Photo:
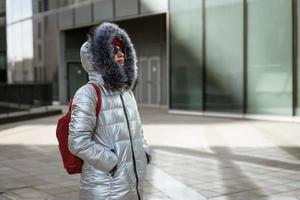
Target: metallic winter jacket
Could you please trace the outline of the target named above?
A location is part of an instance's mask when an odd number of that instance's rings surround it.
[[[96,116],[96,105],[98,97],[93,87],[89,84],[82,86],[75,94],[73,101],[71,120],[69,127],[69,148],[71,152],[84,160],[80,182],[80,200],[139,200],[143,199],[143,183],[146,174],[147,160],[146,154],[150,155],[150,150],[143,137],[141,122],[135,99],[130,89],[134,83],[136,76],[136,61],[134,49],[126,32],[115,25],[110,23],[104,23],[96,29],[92,39],[84,44],[81,49],[81,58],[84,69],[89,73],[89,81],[98,84],[101,89],[101,98],[102,104],[99,116]],[[106,45],[111,45],[110,40],[115,37],[120,37],[126,46],[125,55],[132,56],[130,62],[125,62],[124,66],[120,66],[113,62],[111,47]],[[102,56],[97,52],[92,52],[100,49],[103,51],[105,47],[110,55],[107,57],[94,59],[95,56]],[[111,76],[119,76],[121,81],[106,79]],[[111,62],[110,68],[100,66]],[[112,68],[115,68],[114,72],[108,71]],[[99,59],[109,59],[109,61],[105,60],[99,61]],[[119,72],[119,69],[126,71]],[[102,43],[100,41],[110,41]]]

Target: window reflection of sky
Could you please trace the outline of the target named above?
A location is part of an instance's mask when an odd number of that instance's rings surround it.
[[[8,48],[9,60],[13,59],[13,60],[17,61],[21,61],[23,58],[26,59],[31,59],[33,56],[33,49],[32,47],[33,43],[33,39],[32,20],[26,20],[19,23],[13,24],[7,27],[7,38],[8,46],[12,48]]]
[[[6,1],[6,8],[7,24],[21,20],[32,16],[32,1],[30,0],[8,0],[10,1]]]
[[[14,71],[15,71],[15,78],[22,80],[11,80],[15,79],[9,75],[12,73],[8,73],[8,81],[25,81],[31,79],[24,74],[29,64],[32,68],[33,50],[33,39],[32,4],[32,0],[11,0],[6,2],[7,30],[7,47],[8,69]]]

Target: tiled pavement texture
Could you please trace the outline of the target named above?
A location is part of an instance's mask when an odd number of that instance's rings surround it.
[[[79,175],[67,175],[62,165],[57,148],[56,146],[29,146],[10,145],[8,146],[0,146],[1,157],[0,162],[0,199],[6,200],[35,199],[51,200],[70,199],[74,200],[78,199]],[[158,189],[146,181],[144,186],[145,194],[145,198],[150,200],[159,199],[170,199]]]
[[[300,163],[289,166],[285,163],[278,162],[266,159],[265,163],[261,162],[257,164],[261,159],[255,160],[255,158],[245,160],[236,160],[234,156],[230,155],[225,155],[226,151],[220,153],[220,155],[213,155],[213,153],[203,152],[197,152],[199,156],[193,155],[188,151],[180,150],[182,153],[173,154],[176,152],[173,148],[172,153],[162,150],[155,150],[155,154],[154,165],[168,173],[181,182],[197,191],[208,199],[218,200],[255,199],[284,199],[288,197],[291,199],[300,199]]]
[[[250,199],[295,200],[300,198],[300,124],[294,123],[251,121],[207,118],[167,114],[165,110],[159,109],[144,109],[140,110],[144,126],[144,134],[153,149],[153,160],[148,172],[148,177],[144,187],[144,199],[149,200],[177,200],[184,199],[194,200],[190,198],[184,198],[191,190],[207,199],[220,200],[246,200]],[[79,175],[67,175],[62,167],[55,136],[55,125],[59,116],[52,117],[0,126],[0,200],[21,200],[26,199],[35,200],[78,200]],[[159,188],[157,181],[150,181],[157,169],[170,176],[170,180],[158,180],[161,181],[178,182],[182,184],[183,188],[173,188],[171,183],[168,188]]]

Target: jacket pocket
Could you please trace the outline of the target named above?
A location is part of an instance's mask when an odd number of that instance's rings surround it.
[[[118,165],[118,161],[115,166],[114,166],[112,170],[109,171],[110,176],[113,177],[114,177],[117,170]],[[111,149],[111,152],[117,157],[116,153],[115,153],[114,149]]]

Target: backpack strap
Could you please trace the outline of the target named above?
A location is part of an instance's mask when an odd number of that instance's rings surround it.
[[[73,100],[71,98],[69,101],[68,108],[68,112],[71,112],[72,110],[72,106]]]
[[[98,116],[100,112],[102,103],[101,96],[101,91],[98,85],[94,83],[88,83],[91,84],[93,86],[96,92],[98,99],[96,109],[96,115],[98,118]]]

